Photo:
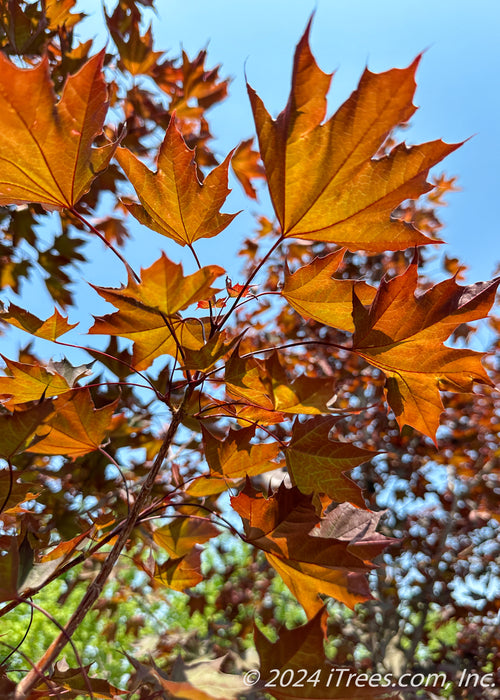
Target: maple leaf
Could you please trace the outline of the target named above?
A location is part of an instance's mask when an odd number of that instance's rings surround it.
[[[301,375],[290,381],[284,368],[281,364],[277,351],[273,351],[268,358],[261,360],[251,357],[241,357],[237,348],[226,363],[225,383],[229,396],[237,398],[271,412],[268,417],[270,421],[273,414],[278,419],[273,422],[280,422],[279,413],[304,414],[329,414],[328,403],[335,395],[335,386],[333,380],[325,377],[312,377]]]
[[[75,459],[99,448],[112,428],[113,423],[112,416],[118,402],[117,400],[99,409],[95,408],[90,392],[87,388],[83,387],[61,396],[53,401],[54,416],[48,419],[40,429],[43,435],[43,440],[26,450],[38,454],[65,455]]]
[[[39,404],[24,410],[15,409],[13,413],[0,415],[0,458],[8,460],[23,449],[33,436],[38,428],[53,410],[52,405],[48,402],[43,402]]]
[[[231,338],[228,343],[223,342],[229,337],[227,331],[215,332],[202,347],[198,349],[183,348],[184,356],[182,366],[184,368],[199,370],[207,370],[215,364],[220,359],[230,352],[240,339],[242,335]]]
[[[443,408],[439,390],[470,392],[474,382],[492,385],[481,361],[482,354],[471,350],[447,348],[443,343],[458,325],[485,317],[493,303],[500,279],[468,286],[458,286],[453,278],[443,281],[420,295],[415,295],[418,282],[417,262],[413,261],[402,275],[389,280],[384,278],[370,307],[364,307],[353,292],[355,304],[353,314],[355,329],[352,348],[355,352],[386,375],[386,398],[401,428],[406,423],[434,439]]]
[[[207,54],[207,50],[201,50],[194,59],[190,60],[185,51],[182,52],[182,62],[181,66],[175,66],[171,60],[157,66],[153,74],[153,78],[161,89],[171,96],[171,111],[175,110],[178,116],[189,118],[194,118],[214,104],[224,99],[227,94],[228,81],[219,79],[219,66],[207,71],[204,64]],[[197,101],[197,106],[192,106],[193,99]]]
[[[138,24],[133,23],[128,30],[129,36],[127,37],[121,32],[118,29],[112,18],[106,15],[106,19],[112,38],[118,49],[120,56],[119,64],[121,68],[125,68],[131,75],[152,74],[157,64],[157,60],[161,57],[163,52],[159,51],[153,51],[153,42],[152,27],[148,28],[144,35],[141,35]]]
[[[227,227],[237,214],[220,214],[220,209],[230,191],[227,186],[228,168],[231,154],[217,167],[210,172],[202,184],[199,180],[193,151],[189,149],[176,125],[173,116],[166,131],[164,140],[159,150],[156,173],[154,173],[131,152],[123,148],[118,148],[116,157],[139,197],[141,205],[133,204],[127,205],[127,209],[143,224],[182,245],[190,245],[196,240],[215,236]]]
[[[285,453],[288,469],[294,484],[305,494],[315,493],[324,493],[337,502],[349,501],[362,508],[366,507],[361,490],[352,480],[345,476],[345,472],[373,458],[377,453],[343,442],[338,442],[330,439],[330,432],[338,419],[318,416],[302,423],[295,419],[291,440]]]
[[[16,404],[39,400],[45,397],[50,397],[63,394],[70,390],[72,385],[68,378],[57,372],[54,365],[45,367],[38,365],[32,365],[11,360],[2,356],[7,366],[6,368],[10,376],[0,377],[0,396],[9,396],[8,400],[4,401],[4,405],[8,407]],[[82,376],[87,373],[83,371],[77,376]]]
[[[177,312],[186,308],[201,299],[210,299],[216,291],[210,286],[216,278],[225,273],[224,269],[216,265],[206,266],[185,277],[183,273],[182,265],[172,262],[163,252],[161,257],[152,264],[149,268],[141,269],[141,281],[137,282],[130,273],[127,286],[116,289],[91,285],[104,299],[119,308],[121,304],[135,305],[139,313],[141,309],[157,311],[168,316],[174,316]]]
[[[257,199],[257,193],[251,181],[255,179],[265,179],[265,171],[261,162],[259,152],[252,149],[253,142],[253,138],[242,142],[236,149],[231,161],[231,165],[234,173],[240,182],[247,196],[253,199]]]
[[[72,27],[86,16],[82,13],[72,13],[71,10],[76,6],[76,0],[46,0],[45,10],[48,21],[48,28],[53,31],[55,31],[60,27],[65,27],[65,29],[69,29]]]
[[[261,688],[279,700],[314,698],[316,700],[359,698],[386,698],[390,700],[400,700],[400,695],[384,686],[376,687],[373,683],[360,685],[352,682],[353,676],[359,676],[355,668],[342,666],[333,666],[325,656],[324,643],[327,638],[327,612],[322,608],[305,624],[292,629],[282,628],[278,630],[279,638],[273,643],[255,626],[254,631],[255,646],[260,658]],[[290,674],[293,681],[289,684],[281,683],[279,679],[286,679]],[[275,669],[279,670],[279,676],[275,676]]]
[[[411,117],[415,110],[412,100],[415,88],[414,75],[419,59],[405,69],[394,69],[377,75],[365,69],[358,88],[328,121],[322,125],[326,112],[326,97],[332,77],[319,69],[309,48],[310,22],[295,52],[290,98],[284,111],[273,121],[257,94],[249,85],[248,90],[272,202],[284,236],[316,241],[330,241],[346,247],[351,251],[364,250],[374,253],[386,250],[399,250],[436,241],[427,237],[406,222],[391,219],[391,213],[403,200],[416,198],[433,188],[425,181],[430,168],[459,146],[436,141],[408,148],[403,144],[396,146],[387,156],[375,158],[377,152],[391,130]]]
[[[184,278],[181,265],[175,264],[163,255],[148,268],[141,271],[141,283],[136,282],[129,274],[128,285],[117,289],[93,286],[99,295],[119,309],[117,312],[97,318],[89,333],[125,337],[134,341],[132,364],[138,370],[148,368],[155,358],[165,354],[177,357],[181,346],[185,355],[192,351],[201,351],[206,344],[205,322],[202,318],[181,320],[177,313],[200,299],[211,297],[215,290],[209,285],[225,271],[216,265],[209,265]],[[197,358],[202,365],[203,358],[216,361],[219,350],[224,353],[230,348],[219,344],[215,349],[216,354],[206,354]],[[216,344],[224,336],[218,336],[212,342]]]
[[[248,484],[244,490],[230,502],[242,519],[247,541],[263,550],[267,559],[303,607],[308,617],[313,617],[322,606],[318,593],[336,598],[350,607],[371,597],[364,573],[369,570],[371,564],[365,557],[365,549],[362,560],[350,547],[349,533],[330,527],[327,533],[328,525],[332,520],[336,507],[324,519],[326,536],[322,536],[323,519],[319,518],[312,503],[312,498],[301,494],[297,488],[287,489],[283,485],[267,499]],[[370,541],[368,548],[375,557],[392,541],[378,534],[375,542]],[[378,522],[378,514],[360,510],[366,516]],[[355,536],[360,533],[353,529],[353,544],[358,543]],[[356,526],[353,519],[351,527]]]
[[[97,174],[107,167],[117,144],[108,144],[99,148],[91,148],[95,137],[101,133],[107,109],[106,87],[102,74],[103,50],[84,65],[79,72],[67,78],[60,101],[57,103],[50,78],[48,58],[44,58],[34,69],[20,69],[0,54],[0,130],[2,134],[0,145],[0,160],[2,164],[0,179],[0,205],[36,202],[48,208],[70,208],[86,193]]]
[[[201,550],[195,546],[186,554],[177,558],[171,558],[161,565],[155,563],[155,568],[153,576],[155,580],[172,589],[183,593],[185,589],[193,587],[203,580],[203,576],[201,572]]]
[[[376,293],[376,289],[361,281],[341,279],[335,279],[331,276],[338,270],[344,256],[345,250],[340,250],[323,257],[317,257],[310,263],[298,269],[295,273],[291,274],[285,269],[285,280],[282,290],[282,294],[297,312],[307,319],[311,318],[320,323],[351,332],[355,330],[352,318],[352,293],[353,287],[359,299],[365,304],[371,304]]]
[[[79,324],[69,324],[66,316],[64,318],[56,308],[51,317],[43,321],[24,309],[23,309],[11,303],[6,311],[0,301],[0,320],[23,330],[38,337],[48,340],[55,340]]]
[[[234,482],[243,479],[247,476],[254,476],[276,468],[277,464],[271,461],[278,455],[280,448],[279,443],[269,443],[249,444],[255,434],[256,426],[250,426],[236,430],[230,429],[227,437],[223,440],[219,440],[215,437],[202,425],[204,452],[210,471],[209,475],[199,477],[190,484],[187,490],[191,495],[202,496],[223,492],[228,486],[228,482]]]
[[[196,544],[201,544],[220,534],[219,530],[210,522],[206,520],[206,514],[203,520],[192,518],[176,518],[170,523],[153,531],[153,540],[161,547],[166,550],[169,555],[174,558],[180,558],[187,554],[194,548]]]
[[[158,312],[142,309],[132,301],[124,299],[120,303],[120,308],[118,312],[101,317],[96,317],[94,325],[89,330],[89,334],[101,334],[128,338],[134,341],[131,365],[139,371],[148,368],[156,358],[166,354],[177,357],[179,353],[179,345],[185,350],[200,350],[204,344],[204,322],[198,319],[172,320],[168,326],[165,320],[165,316]]]

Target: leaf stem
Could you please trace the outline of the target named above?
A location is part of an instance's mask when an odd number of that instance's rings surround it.
[[[107,248],[113,252],[124,265],[128,273],[130,273],[139,284],[141,282],[140,278],[119,251],[106,239],[104,235],[83,216],[73,207],[70,207],[69,212],[85,225],[96,235],[97,235]]]
[[[273,253],[283,241],[286,237],[282,233],[277,240],[254,269],[246,281],[231,307],[221,320],[216,323],[215,330],[216,331],[220,330],[224,325],[237,306],[243,294],[259,271]]]

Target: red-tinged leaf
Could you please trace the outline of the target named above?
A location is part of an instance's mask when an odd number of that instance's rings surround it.
[[[368,564],[385,550],[389,544],[398,542],[398,540],[385,537],[376,530],[380,520],[384,513],[383,511],[374,512],[357,508],[348,503],[342,503],[327,513],[316,530],[314,530],[313,535],[329,538],[331,537],[348,542],[348,550]]]
[[[10,537],[8,543],[8,549],[3,543],[2,548],[7,550],[4,554],[0,555],[0,602],[5,602],[16,599],[18,593],[17,586],[19,563],[19,543],[17,537]]]
[[[12,414],[4,414],[0,415],[0,458],[9,460],[16,454],[24,449],[42,423],[53,411],[53,407],[50,402],[47,401],[25,410],[15,409]]]
[[[145,75],[152,74],[157,65],[158,59],[162,56],[162,52],[153,51],[153,37],[151,27],[141,36],[138,25],[132,24],[129,30],[130,34],[128,38],[115,29],[109,17],[106,16],[111,35],[118,49],[120,56],[119,65],[128,71],[133,75]]]
[[[141,270],[141,283],[136,282],[130,274],[127,285],[117,289],[93,286],[95,290],[107,301],[120,309],[125,303],[125,307],[136,306],[138,316],[142,309],[159,312],[169,316],[174,316],[179,311],[185,309],[201,299],[210,299],[216,291],[210,286],[216,278],[224,274],[224,270],[216,264],[204,267],[189,275],[184,277],[182,266],[171,261],[163,252],[161,257],[152,264],[149,268]]]
[[[223,440],[217,440],[202,424],[205,457],[209,466],[210,472],[208,476],[201,476],[190,484],[187,490],[192,495],[200,496],[223,491],[233,482],[241,480],[248,476],[254,476],[276,468],[277,464],[273,462],[280,450],[279,444],[275,442],[268,443],[250,444],[251,439],[255,436],[255,425],[236,430],[230,429],[227,437]]]
[[[323,257],[316,257],[312,263],[300,268],[293,274],[285,272],[285,282],[282,290],[282,294],[296,311],[306,319],[313,319],[320,323],[351,332],[355,330],[352,316],[352,293],[354,288],[359,299],[366,305],[371,303],[376,293],[376,289],[361,281],[339,279],[335,279],[331,276],[338,270],[344,256],[344,250],[340,250]]]
[[[174,590],[183,592],[188,588],[194,587],[203,580],[203,576],[201,572],[201,552],[198,548],[194,548],[187,554],[178,558],[172,558],[161,565],[155,564],[154,579],[160,583]]]
[[[276,351],[263,361],[252,357],[240,357],[237,348],[226,364],[225,382],[227,391],[230,398],[242,399],[248,403],[276,413],[307,414],[316,415],[330,413],[328,403],[335,395],[335,385],[333,379],[301,375],[290,381]],[[273,422],[280,422],[279,418]]]
[[[134,155],[126,149],[118,148],[117,159],[137,193],[142,205],[129,205],[128,209],[141,223],[184,246],[189,245],[201,238],[211,238],[226,228],[236,215],[219,213],[229,192],[227,185],[227,174],[230,156],[220,165],[210,172],[202,184],[198,178],[193,152],[187,146],[175,123],[175,119],[171,119],[158,155],[157,172],[153,173]]]
[[[278,641],[272,642],[256,627],[254,634],[256,648],[260,658],[260,669],[261,679],[258,687],[263,689],[278,700],[301,700],[310,698],[316,700],[346,700],[352,698],[385,698],[389,700],[400,700],[400,696],[385,685],[377,685],[373,682],[356,683],[356,678],[361,675],[356,668],[334,665],[326,658],[324,646],[327,636],[327,614],[323,607],[304,625],[292,629],[280,628]],[[280,679],[288,680],[288,676],[293,680],[289,683],[280,683]],[[274,669],[280,670],[277,678]]]
[[[50,77],[47,56],[33,69],[20,69],[2,55],[0,61],[0,156],[2,167],[0,179],[0,205],[17,203],[36,202],[49,208],[72,207],[86,193],[97,174],[107,167],[117,145],[109,144],[94,150],[92,144],[96,136],[101,133],[107,109],[107,93],[102,71],[104,50],[87,62],[77,74],[67,79],[61,99],[57,104]]]
[[[184,348],[184,357],[182,363],[183,368],[198,370],[208,370],[220,359],[229,353],[240,340],[241,335],[231,338],[229,342],[225,344],[224,340],[229,336],[225,330],[213,334],[211,338],[199,349],[196,350],[188,348]]]
[[[329,403],[335,396],[335,382],[329,377],[310,377],[306,375],[300,375],[291,380],[280,361],[278,352],[274,351],[270,356],[261,362],[262,371],[268,378],[271,389],[272,398],[275,410],[284,413],[308,415],[328,414],[330,411],[328,407]]]
[[[419,59],[406,69],[395,69],[377,75],[365,69],[358,88],[330,119],[322,125],[327,106],[326,99],[331,77],[319,69],[309,49],[309,25],[296,50],[290,97],[285,110],[273,121],[255,91],[247,86],[273,205],[284,236],[316,241],[331,241],[350,249],[377,252],[402,249],[427,243],[430,239],[405,222],[391,219],[391,213],[403,200],[416,198],[433,188],[426,181],[429,169],[458,147],[437,141],[410,148],[401,143],[386,157],[375,158],[380,147],[393,128],[409,119],[415,110],[412,100],[415,88],[414,75]]]
[[[168,326],[164,315],[156,311],[150,311],[138,307],[134,301],[123,299],[120,303],[120,308],[118,312],[101,317],[96,317],[94,324],[88,334],[100,334],[123,337],[133,340],[134,344],[131,365],[138,370],[147,369],[157,357],[167,354],[175,357],[179,356],[179,344],[185,350],[200,350],[204,344],[204,325],[201,319],[171,320]],[[171,329],[175,332],[175,338],[172,334]]]
[[[258,179],[265,179],[265,171],[261,161],[259,152],[252,149],[253,142],[253,138],[242,142],[236,149],[231,160],[231,166],[235,174],[242,186],[247,196],[253,199],[257,199],[256,191],[253,185],[252,181]]]
[[[82,544],[89,536],[90,530],[78,535],[70,540],[61,542],[40,558],[41,563],[50,562],[59,559],[66,560],[70,558],[72,554],[76,552],[80,549]]]
[[[153,540],[161,547],[166,550],[169,555],[174,558],[180,558],[192,551],[196,544],[202,544],[219,535],[219,531],[212,523],[205,519],[203,520],[194,518],[176,518],[168,524],[153,531]]]
[[[442,344],[458,325],[485,317],[493,303],[500,279],[469,286],[458,286],[453,278],[443,281],[422,294],[416,295],[418,280],[417,262],[413,262],[403,274],[390,280],[383,279],[370,308],[365,308],[354,294],[354,305],[353,317],[356,329],[353,339],[353,348],[357,354],[386,373],[386,396],[400,426],[408,424],[435,440],[435,435],[443,409],[439,390],[470,392],[474,382],[492,384],[481,362],[481,353],[469,350],[448,348]]]
[[[366,578],[363,574],[335,568],[330,568],[308,562],[302,562],[293,560],[286,560],[273,554],[266,553],[266,558],[271,566],[275,569],[291,592],[302,606],[308,618],[312,617],[324,606],[319,594],[336,599],[352,609],[358,604],[373,599]]]
[[[123,695],[127,692],[110,684],[107,680],[91,677],[90,672],[91,665],[87,666],[82,670],[82,667],[74,668],[69,668],[65,661],[56,663],[56,665],[50,676],[50,684],[49,688],[54,688],[48,692],[47,682],[43,682],[36,686],[33,695],[33,700],[48,700],[56,695],[73,700],[77,698],[88,697],[89,685],[92,691],[93,697],[105,700],[114,700],[118,696]]]
[[[3,404],[8,407],[31,401],[38,401],[43,398],[47,398],[63,394],[69,391],[71,387],[66,378],[50,367],[44,367],[40,365],[32,365],[13,361],[1,356],[7,365],[6,369],[10,376],[0,377],[0,396],[9,397]]]
[[[360,488],[350,479],[344,473],[375,457],[378,453],[357,447],[351,444],[332,440],[330,434],[337,420],[327,417],[316,417],[302,423],[295,419],[293,428],[292,439],[285,454],[292,481],[303,493],[308,494],[315,492],[325,494],[338,503],[348,501],[362,508],[366,507]]]
[[[226,281],[226,290],[229,296],[233,298],[238,296],[243,297],[247,297],[251,293],[251,289],[246,285],[237,284],[239,283],[233,284],[228,278]]]
[[[54,314],[44,322],[29,312],[11,303],[8,309],[0,311],[0,320],[23,330],[38,337],[48,340],[55,340],[73,328],[79,324],[69,324],[67,318],[62,316],[56,308]]]
[[[48,28],[55,32],[58,28],[63,27],[68,30],[86,16],[82,13],[72,13],[71,10],[76,6],[76,0],[46,0],[45,10],[48,21]]]
[[[41,441],[27,450],[36,454],[65,455],[74,459],[98,449],[105,440],[112,427],[112,416],[117,405],[117,401],[99,409],[95,408],[89,389],[81,388],[63,396],[53,401],[55,415],[47,420],[42,427],[44,434],[51,428]]]
[[[272,388],[261,363],[253,357],[241,358],[237,347],[226,364],[225,377],[226,388],[230,397],[238,399],[242,399],[249,403],[253,404],[273,412],[274,406],[272,398]]]
[[[355,550],[351,551],[349,535],[340,537],[322,536],[322,519],[318,517],[312,503],[312,498],[304,495],[296,488],[286,489],[283,485],[267,499],[248,484],[238,496],[231,499],[231,503],[242,519],[247,541],[264,551],[269,562],[277,571],[311,618],[322,606],[318,593],[334,597],[352,608],[357,603],[372,598],[364,574],[370,567],[371,563],[358,557]],[[379,541],[389,545],[392,541],[379,535]],[[359,542],[356,538],[359,533],[356,529],[352,534],[354,544]],[[370,514],[378,522],[377,514]]]

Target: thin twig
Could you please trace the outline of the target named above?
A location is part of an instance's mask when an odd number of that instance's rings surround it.
[[[282,234],[273,245],[262,259],[259,264],[255,267],[246,281],[231,307],[221,320],[216,323],[215,331],[220,330],[224,325],[237,306],[243,294],[250,284],[256,275],[272,254],[284,240],[285,236]]]
[[[85,225],[96,235],[97,235],[107,248],[113,252],[124,265],[128,273],[130,273],[139,284],[141,282],[140,278],[119,251],[115,249],[113,245],[106,239],[104,235],[73,207],[68,210],[69,212]]]

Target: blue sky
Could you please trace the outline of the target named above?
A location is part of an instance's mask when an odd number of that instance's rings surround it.
[[[217,141],[215,148],[221,157],[240,141],[255,133],[245,86],[245,69],[249,81],[262,97],[271,113],[276,114],[283,108],[288,96],[293,52],[311,13],[315,11],[311,37],[312,49],[322,69],[334,73],[329,112],[334,111],[355,88],[365,65],[375,72],[408,65],[419,52],[426,51],[417,76],[416,104],[420,107],[404,137],[412,143],[440,138],[451,143],[473,137],[434,171],[458,176],[459,192],[449,195],[447,208],[441,211],[446,228],[441,235],[448,245],[439,249],[439,255],[458,256],[470,269],[467,278],[469,282],[490,277],[500,259],[495,206],[499,182],[498,172],[500,92],[498,88],[500,4],[494,0],[440,2],[425,0],[417,2],[390,0],[300,0],[255,0],[251,3],[228,0],[158,0],[157,14],[147,13],[147,18],[153,22],[156,50],[166,50],[168,57],[176,57],[182,46],[191,57],[208,44],[208,66],[222,64],[222,74],[232,76],[229,99],[211,111],[211,126]],[[237,242],[250,233],[251,221],[240,217],[217,241],[224,264],[234,276],[238,271],[238,261],[235,257]],[[149,245],[131,246],[129,251],[140,264],[150,264],[165,241],[159,241],[155,234]],[[234,211],[243,207],[255,210],[236,185],[226,211]],[[213,262],[214,240],[200,245],[204,263]],[[94,17],[90,28],[99,36],[101,27]],[[100,7],[100,2],[94,0],[85,8]],[[189,259],[176,249],[177,259]],[[103,44],[102,33],[95,46]]]

